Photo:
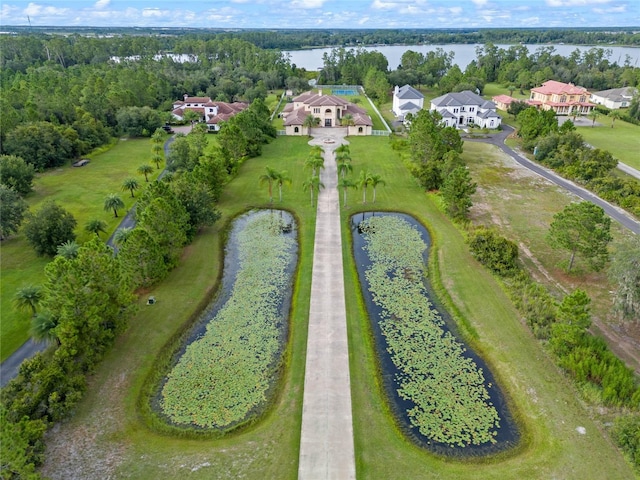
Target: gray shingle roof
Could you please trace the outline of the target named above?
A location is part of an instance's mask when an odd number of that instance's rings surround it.
[[[425,98],[423,94],[414,88],[407,84],[400,88],[395,96],[400,99],[420,99]]]
[[[468,90],[464,90],[466,91],[449,93],[436,98],[432,102],[436,107],[459,106],[475,105],[485,109],[495,109],[496,107],[494,103],[484,99],[478,95]]]
[[[619,102],[634,96],[638,91],[638,90],[632,87],[625,87],[621,88],[617,88],[592,93],[592,95],[605,98],[615,102]]]

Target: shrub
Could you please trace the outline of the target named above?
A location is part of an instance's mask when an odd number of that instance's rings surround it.
[[[482,227],[474,230],[468,238],[469,247],[472,254],[479,262],[494,272],[502,276],[506,276],[513,275],[518,268],[518,248],[515,243],[501,236],[493,230]]]
[[[629,458],[638,471],[640,471],[640,415],[629,415],[618,417],[615,422],[612,431],[613,438],[618,445]]]

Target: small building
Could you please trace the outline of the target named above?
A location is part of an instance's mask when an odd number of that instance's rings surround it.
[[[603,105],[610,109],[617,109],[629,107],[630,104],[634,96],[638,95],[638,89],[631,87],[623,87],[596,92],[591,94],[590,101],[596,104]]]
[[[512,97],[507,95],[502,94],[493,97],[492,100],[495,104],[498,109],[505,111],[507,111],[511,103],[518,101],[518,100]]]
[[[400,88],[396,85],[393,92],[392,109],[395,116],[400,120],[404,120],[407,114],[416,115],[420,110],[424,108],[424,95],[414,88],[407,84]]]
[[[596,106],[589,101],[591,94],[586,88],[575,85],[571,83],[565,83],[552,80],[545,82],[539,87],[532,88],[530,98],[525,102],[529,105],[546,110],[553,110],[558,115],[586,115]]]
[[[304,125],[306,119],[310,114],[318,120],[318,128],[342,127],[347,129],[347,135],[371,135],[373,123],[366,110],[340,97],[333,95],[326,95],[320,90],[317,94],[312,92],[306,92],[294,98],[292,102],[287,104],[281,114],[284,120],[284,126],[287,135],[308,135],[308,127]]]
[[[432,100],[430,110],[437,111],[442,117],[444,125],[460,128],[470,125],[476,125],[482,128],[494,129],[500,126],[502,118],[496,112],[496,105],[491,101],[483,99],[481,96],[468,90],[460,92],[448,93]]]
[[[198,121],[206,123],[208,131],[219,131],[221,122],[225,121],[250,106],[243,102],[234,102],[232,103],[213,101],[208,97],[191,97],[185,94],[183,101],[174,101],[172,113],[173,118],[182,122],[186,111],[193,111],[199,115]]]

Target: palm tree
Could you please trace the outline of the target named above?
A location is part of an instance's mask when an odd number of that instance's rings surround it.
[[[621,118],[621,114],[620,111],[616,110],[611,110],[608,115],[612,120],[611,127],[612,129],[614,126],[614,124],[616,120]]]
[[[314,197],[314,191],[319,191],[326,186],[320,181],[320,176],[314,175],[307,180],[302,185],[304,190],[310,190],[311,198],[311,204],[313,207]]]
[[[347,190],[350,188],[355,188],[358,186],[352,180],[345,178],[341,178],[338,183],[338,187],[343,189],[343,207],[347,208]]]
[[[160,169],[160,165],[164,159],[162,155],[158,154],[154,154],[152,157],[151,161],[156,164],[157,169]]]
[[[303,123],[303,127],[307,127],[308,131],[308,135],[310,138],[311,134],[311,128],[318,126],[320,123],[320,119],[310,114],[304,119]]]
[[[131,197],[134,198],[134,191],[138,189],[139,185],[138,181],[134,178],[128,178],[123,182],[122,186],[122,190],[124,191],[129,190],[131,194]]]
[[[161,145],[164,143],[165,133],[163,129],[159,128],[154,131],[154,132],[151,137],[152,144],[156,144]]]
[[[324,168],[324,159],[321,155],[317,154],[311,154],[307,159],[304,165],[312,170],[312,176],[319,175],[319,170]]]
[[[266,169],[266,173],[262,175],[259,179],[260,186],[267,182],[268,186],[268,190],[271,204],[273,200],[272,190],[273,182],[277,180],[278,176],[278,172],[267,165]]]
[[[348,144],[341,144],[340,146],[336,148],[335,152],[338,154],[347,153],[345,154],[350,155],[350,149]]]
[[[117,209],[126,207],[123,201],[117,194],[113,193],[108,195],[105,199],[104,204],[104,211],[114,211],[114,217],[117,218],[118,216]]]
[[[98,238],[100,232],[106,233],[107,224],[103,221],[98,219],[94,219],[89,221],[85,226],[85,231],[92,233],[95,233]]]
[[[126,242],[132,231],[132,229],[128,227],[118,229],[114,234],[113,241],[117,246],[121,246]]]
[[[357,183],[359,188],[362,188],[363,192],[363,202],[361,203],[366,203],[366,192],[367,188],[371,182],[371,177],[369,173],[362,170],[360,172],[359,178]]]
[[[153,169],[151,165],[147,164],[143,164],[138,167],[137,171],[145,176],[145,181],[149,183],[148,176],[148,175],[152,173]]]
[[[49,311],[39,313],[32,318],[31,328],[30,332],[34,341],[39,342],[44,342],[48,344],[52,344],[55,342],[60,346],[60,341],[56,334],[55,329],[58,325],[58,321]]]
[[[17,290],[14,296],[13,302],[16,309],[22,311],[31,311],[33,317],[37,312],[37,307],[43,296],[42,287],[30,285],[21,288]]]
[[[78,251],[80,247],[78,243],[72,240],[63,243],[57,247],[57,255],[69,259],[73,259],[77,257]]]
[[[284,170],[283,171],[277,172],[277,176],[276,183],[278,185],[279,191],[279,201],[282,202],[282,190],[283,184],[291,184],[292,180],[291,179],[288,175],[288,171]]]
[[[373,190],[373,203],[375,203],[376,199],[376,187],[379,185],[385,186],[387,184],[386,183],[379,174],[373,174],[369,176],[370,180],[370,185],[372,186]]]
[[[340,175],[344,180],[346,173],[352,172],[353,168],[350,162],[350,158],[338,158],[337,161],[337,165],[338,171]]]
[[[599,115],[599,113],[594,109],[587,114],[588,118],[592,119],[592,128],[594,127],[595,123],[596,120]]]
[[[350,126],[354,125],[354,119],[352,115],[351,114],[347,114],[343,116],[341,120],[341,125],[346,126]]]

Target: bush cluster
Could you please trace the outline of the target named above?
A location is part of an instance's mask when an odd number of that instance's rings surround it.
[[[616,357],[603,339],[593,336],[588,330],[591,323],[589,307],[590,300],[584,291],[577,290],[567,295],[559,303],[544,286],[534,282],[517,263],[517,246],[489,229],[482,227],[474,230],[469,234],[470,251],[477,259],[500,277],[514,303],[537,338],[546,342],[558,365],[572,377],[577,385],[587,385],[597,393],[600,402],[606,406],[623,407],[635,412],[640,411],[640,385],[632,370]],[[640,438],[638,424],[640,417],[636,416],[621,417],[613,431],[613,438],[628,455],[636,467],[640,467]]]

